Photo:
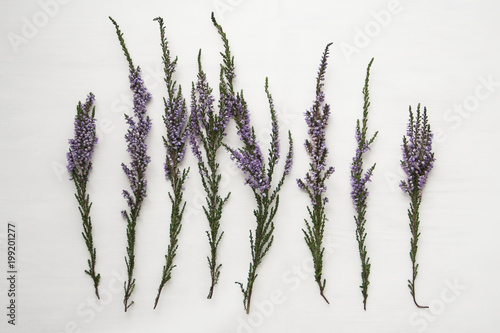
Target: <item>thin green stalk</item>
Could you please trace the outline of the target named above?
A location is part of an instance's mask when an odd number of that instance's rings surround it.
[[[418,272],[418,268],[419,266],[416,259],[418,248],[418,241],[420,236],[419,227],[420,223],[419,216],[419,210],[421,199],[417,189],[416,193],[412,194],[411,199],[410,209],[408,209],[408,214],[410,222],[409,224],[412,237],[410,241],[411,249],[409,254],[412,262],[412,279],[408,281],[408,286],[414,302],[417,307],[422,308],[430,308],[427,306],[423,306],[418,303],[416,299],[416,288],[415,284]]]
[[[352,190],[351,195],[356,213],[354,217],[356,224],[356,236],[361,263],[361,276],[362,284],[360,286],[363,298],[363,307],[366,311],[368,292],[370,270],[371,266],[366,247],[366,239],[367,235],[365,227],[366,223],[366,214],[368,191],[365,184],[370,181],[376,164],[374,164],[364,172],[363,167],[363,158],[365,153],[372,148],[371,146],[377,136],[378,131],[369,139],[367,138],[368,122],[368,112],[370,104],[369,97],[369,86],[370,70],[374,59],[372,58],[367,67],[365,82],[363,90],[364,101],[363,108],[363,116],[360,122],[359,118],[356,127],[356,137],[357,145],[356,154],[353,160],[351,168],[351,182]]]
[[[96,265],[96,250],[94,246],[90,211],[92,204],[90,201],[89,196],[86,192],[87,180],[87,175],[79,176],[77,172],[73,172],[73,178],[77,192],[75,195],[79,205],[79,210],[82,220],[83,230],[82,234],[90,257],[87,261],[89,268],[84,272],[90,276],[93,281],[95,294],[98,299],[100,299],[98,288],[100,280],[100,274],[97,274],[95,269]]]

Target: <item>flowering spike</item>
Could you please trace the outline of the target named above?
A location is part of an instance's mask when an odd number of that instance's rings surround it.
[[[133,305],[133,301],[129,303],[130,298],[135,288],[135,279],[133,275],[135,264],[135,231],[137,220],[139,216],[143,200],[146,196],[147,183],[146,176],[146,172],[147,166],[150,162],[150,156],[147,155],[147,148],[146,139],[151,128],[151,120],[147,114],[146,104],[151,100],[151,95],[147,90],[141,75],[140,67],[134,68],[122,34],[117,23],[110,16],[110,19],[116,27],[116,32],[120,43],[130,66],[130,73],[129,75],[130,87],[133,93],[133,117],[125,114],[125,118],[129,128],[125,136],[127,144],[127,151],[131,157],[131,161],[129,166],[122,164],[122,167],[130,183],[131,193],[125,190],[123,193],[128,205],[130,211],[122,210],[122,216],[126,217],[127,225],[127,256],[125,260],[127,268],[127,280],[124,284],[124,306],[125,312]]]
[[[83,105],[80,101],[77,106],[77,112],[74,122],[74,138],[69,140],[70,147],[67,156],[68,165],[67,169],[75,185],[76,191],[75,196],[78,202],[82,219],[83,229],[82,235],[85,241],[90,257],[88,263],[89,269],[84,272],[93,279],[96,298],[100,298],[98,288],[100,275],[95,272],[96,258],[96,250],[93,243],[92,222],[91,224],[90,210],[92,204],[86,191],[89,173],[92,169],[92,156],[94,151],[94,147],[98,140],[96,136],[95,109],[93,106],[95,99],[94,94],[90,92],[87,97],[86,101]]]
[[[369,258],[367,254],[365,242],[367,235],[365,229],[366,220],[365,216],[367,204],[367,200],[369,192],[366,187],[367,182],[371,181],[371,177],[375,168],[375,164],[373,165],[364,172],[363,167],[363,156],[370,148],[378,133],[378,131],[368,140],[366,136],[368,125],[368,110],[370,105],[369,98],[369,84],[370,70],[374,59],[372,58],[368,65],[366,75],[363,91],[364,100],[362,121],[357,120],[355,135],[357,145],[356,152],[351,165],[351,196],[356,214],[354,217],[356,224],[356,238],[358,242],[358,247],[360,255],[362,270],[361,274],[362,280],[361,290],[363,297],[363,304],[365,311],[368,294],[369,277],[371,264],[369,262]]]
[[[335,170],[332,166],[327,168],[326,159],[328,155],[328,149],[326,145],[326,129],[330,112],[330,106],[324,103],[325,96],[323,90],[325,75],[329,53],[329,48],[332,43],[329,43],[325,48],[321,60],[316,81],[316,96],[312,107],[305,112],[305,121],[309,128],[308,130],[309,138],[305,142],[305,148],[311,160],[310,165],[310,169],[306,174],[304,180],[297,178],[297,183],[300,189],[305,190],[311,201],[311,207],[307,207],[309,213],[310,221],[305,220],[306,228],[302,230],[304,234],[304,239],[312,254],[315,272],[314,276],[319,288],[320,294],[328,304],[330,303],[324,294],[326,280],[322,278],[323,258],[324,248],[322,244],[325,226],[327,219],[325,211],[325,206],[328,201],[327,197],[322,195],[327,189],[325,182]]]
[[[415,282],[418,271],[418,266],[416,259],[418,244],[418,240],[420,235],[419,228],[419,208],[421,203],[423,188],[427,180],[430,171],[433,167],[435,160],[434,154],[432,151],[432,143],[433,135],[428,122],[427,111],[425,107],[422,115],[420,109],[420,104],[418,104],[415,118],[410,105],[409,112],[409,121],[407,129],[407,135],[403,137],[403,143],[402,147],[403,157],[401,161],[401,165],[407,176],[405,180],[401,181],[400,186],[403,191],[409,195],[411,200],[408,214],[410,221],[410,229],[412,234],[410,255],[413,270],[412,279],[407,282],[415,305],[420,308],[428,308],[418,304],[416,300]]]

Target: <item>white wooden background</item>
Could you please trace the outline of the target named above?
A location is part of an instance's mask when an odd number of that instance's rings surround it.
[[[5,0],[0,3],[0,274],[0,332],[246,332],[392,332],[499,332],[500,264],[498,240],[498,132],[500,96],[500,5],[497,1],[365,0],[346,1],[250,0],[133,1]],[[287,128],[292,130],[296,148],[294,168],[282,192],[273,246],[259,269],[250,317],[244,314],[240,289],[233,281],[246,281],[249,258],[248,230],[254,227],[252,193],[243,183],[243,177],[224,153],[220,157],[224,179],[222,190],[232,192],[221,222],[225,234],[219,250],[223,270],[213,300],[206,300],[209,284],[206,234],[207,225],[201,207],[203,193],[194,158],[189,151],[184,165],[192,168],[186,191],[188,202],[172,280],[165,286],[158,309],[152,310],[168,240],[169,204],[167,194],[170,188],[163,175],[164,150],[162,144],[163,85],[157,16],[164,17],[172,54],[179,56],[177,78],[187,96],[196,74],[197,49],[203,49],[203,63],[213,89],[217,91],[222,44],[209,16],[212,10],[227,33],[236,63],[236,88],[244,90],[259,137],[266,151],[270,122],[263,86],[266,75],[278,110],[283,139]],[[119,163],[129,161],[123,136],[127,128],[122,114],[129,111],[128,67],[108,16],[112,16],[120,25],[133,60],[142,67],[153,100],[148,108],[154,125],[148,139],[152,161],[148,169],[149,189],[137,227],[134,305],[127,314],[122,311],[125,244],[125,224],[119,212],[126,206],[120,192],[128,186]],[[333,108],[328,130],[329,160],[337,169],[329,181],[324,274],[329,307],[321,298],[312,277],[310,255],[301,235],[308,199],[296,186],[295,179],[303,176],[309,166],[302,144],[307,135],[303,114],[314,98],[315,76],[324,46],[333,41],[325,86],[326,100]],[[417,285],[419,302],[432,305],[429,310],[418,310],[412,302],[407,285],[411,270],[409,255],[408,199],[397,186],[402,177],[400,147],[408,116],[408,106],[425,105],[436,136],[434,148],[437,160],[426,187],[421,208],[420,269]],[[90,90],[95,94],[99,139],[89,186],[103,302],[95,302],[90,278],[85,275],[87,253],[80,235],[81,227],[73,187],[64,165],[77,102],[84,99]],[[354,134],[355,120],[360,117],[366,64],[375,56],[371,79],[370,131],[380,133],[365,163],[378,163],[370,188],[367,247],[372,264],[367,312],[362,309],[359,262],[349,184],[349,168],[355,147]],[[6,231],[8,220],[18,224],[18,314],[16,327],[6,324]],[[226,142],[238,146],[233,125]]]

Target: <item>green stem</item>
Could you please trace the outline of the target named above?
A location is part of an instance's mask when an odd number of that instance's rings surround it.
[[[412,235],[410,256],[412,263],[412,281],[409,280],[409,287],[413,300],[415,304],[418,308],[428,308],[428,306],[419,305],[416,299],[416,288],[415,284],[418,271],[418,264],[416,258],[418,247],[418,240],[420,235],[419,230],[419,207],[421,202],[421,198],[417,187],[411,197],[411,206],[409,211],[410,223],[410,227]]]
[[[90,257],[87,262],[88,262],[89,269],[84,272],[90,276],[93,281],[95,294],[98,299],[100,299],[98,288],[100,278],[100,274],[96,274],[95,268],[96,264],[96,250],[93,243],[92,226],[90,214],[90,210],[92,205],[86,192],[86,183],[87,175],[78,176],[75,171],[73,177],[77,191],[75,196],[79,204],[79,209],[82,219],[83,230],[82,235],[85,241]]]
[[[162,276],[157,295],[155,299],[154,308],[155,310],[157,306],[161,295],[162,290],[165,285],[171,278],[171,273],[174,267],[174,260],[178,246],[178,237],[180,233],[182,225],[181,222],[186,203],[182,201],[183,196],[182,187],[185,180],[189,172],[189,168],[183,171],[180,179],[176,172],[172,178],[172,188],[174,193],[173,197],[169,192],[169,196],[172,204],[172,208],[170,226],[170,241],[165,259],[166,262],[163,268]]]

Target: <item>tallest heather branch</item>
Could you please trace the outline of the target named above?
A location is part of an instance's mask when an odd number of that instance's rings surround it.
[[[146,177],[146,170],[151,158],[147,154],[147,148],[146,139],[149,133],[151,126],[151,120],[147,114],[146,106],[151,98],[151,94],[147,90],[141,77],[141,71],[139,67],[135,68],[124,41],[123,36],[116,21],[109,17],[112,22],[115,26],[118,38],[128,62],[130,71],[129,77],[130,83],[130,87],[133,92],[133,110],[134,116],[124,115],[129,128],[125,136],[127,144],[127,150],[131,157],[131,161],[129,167],[122,162],[122,168],[128,178],[130,185],[130,191],[124,190],[123,195],[127,202],[129,210],[123,210],[122,213],[127,222],[127,256],[125,260],[127,268],[127,280],[124,284],[124,310],[126,311],[135,302],[129,300],[135,288],[135,279],[133,275],[135,263],[135,229],[137,220],[139,216],[142,203],[146,195],[147,182]]]

